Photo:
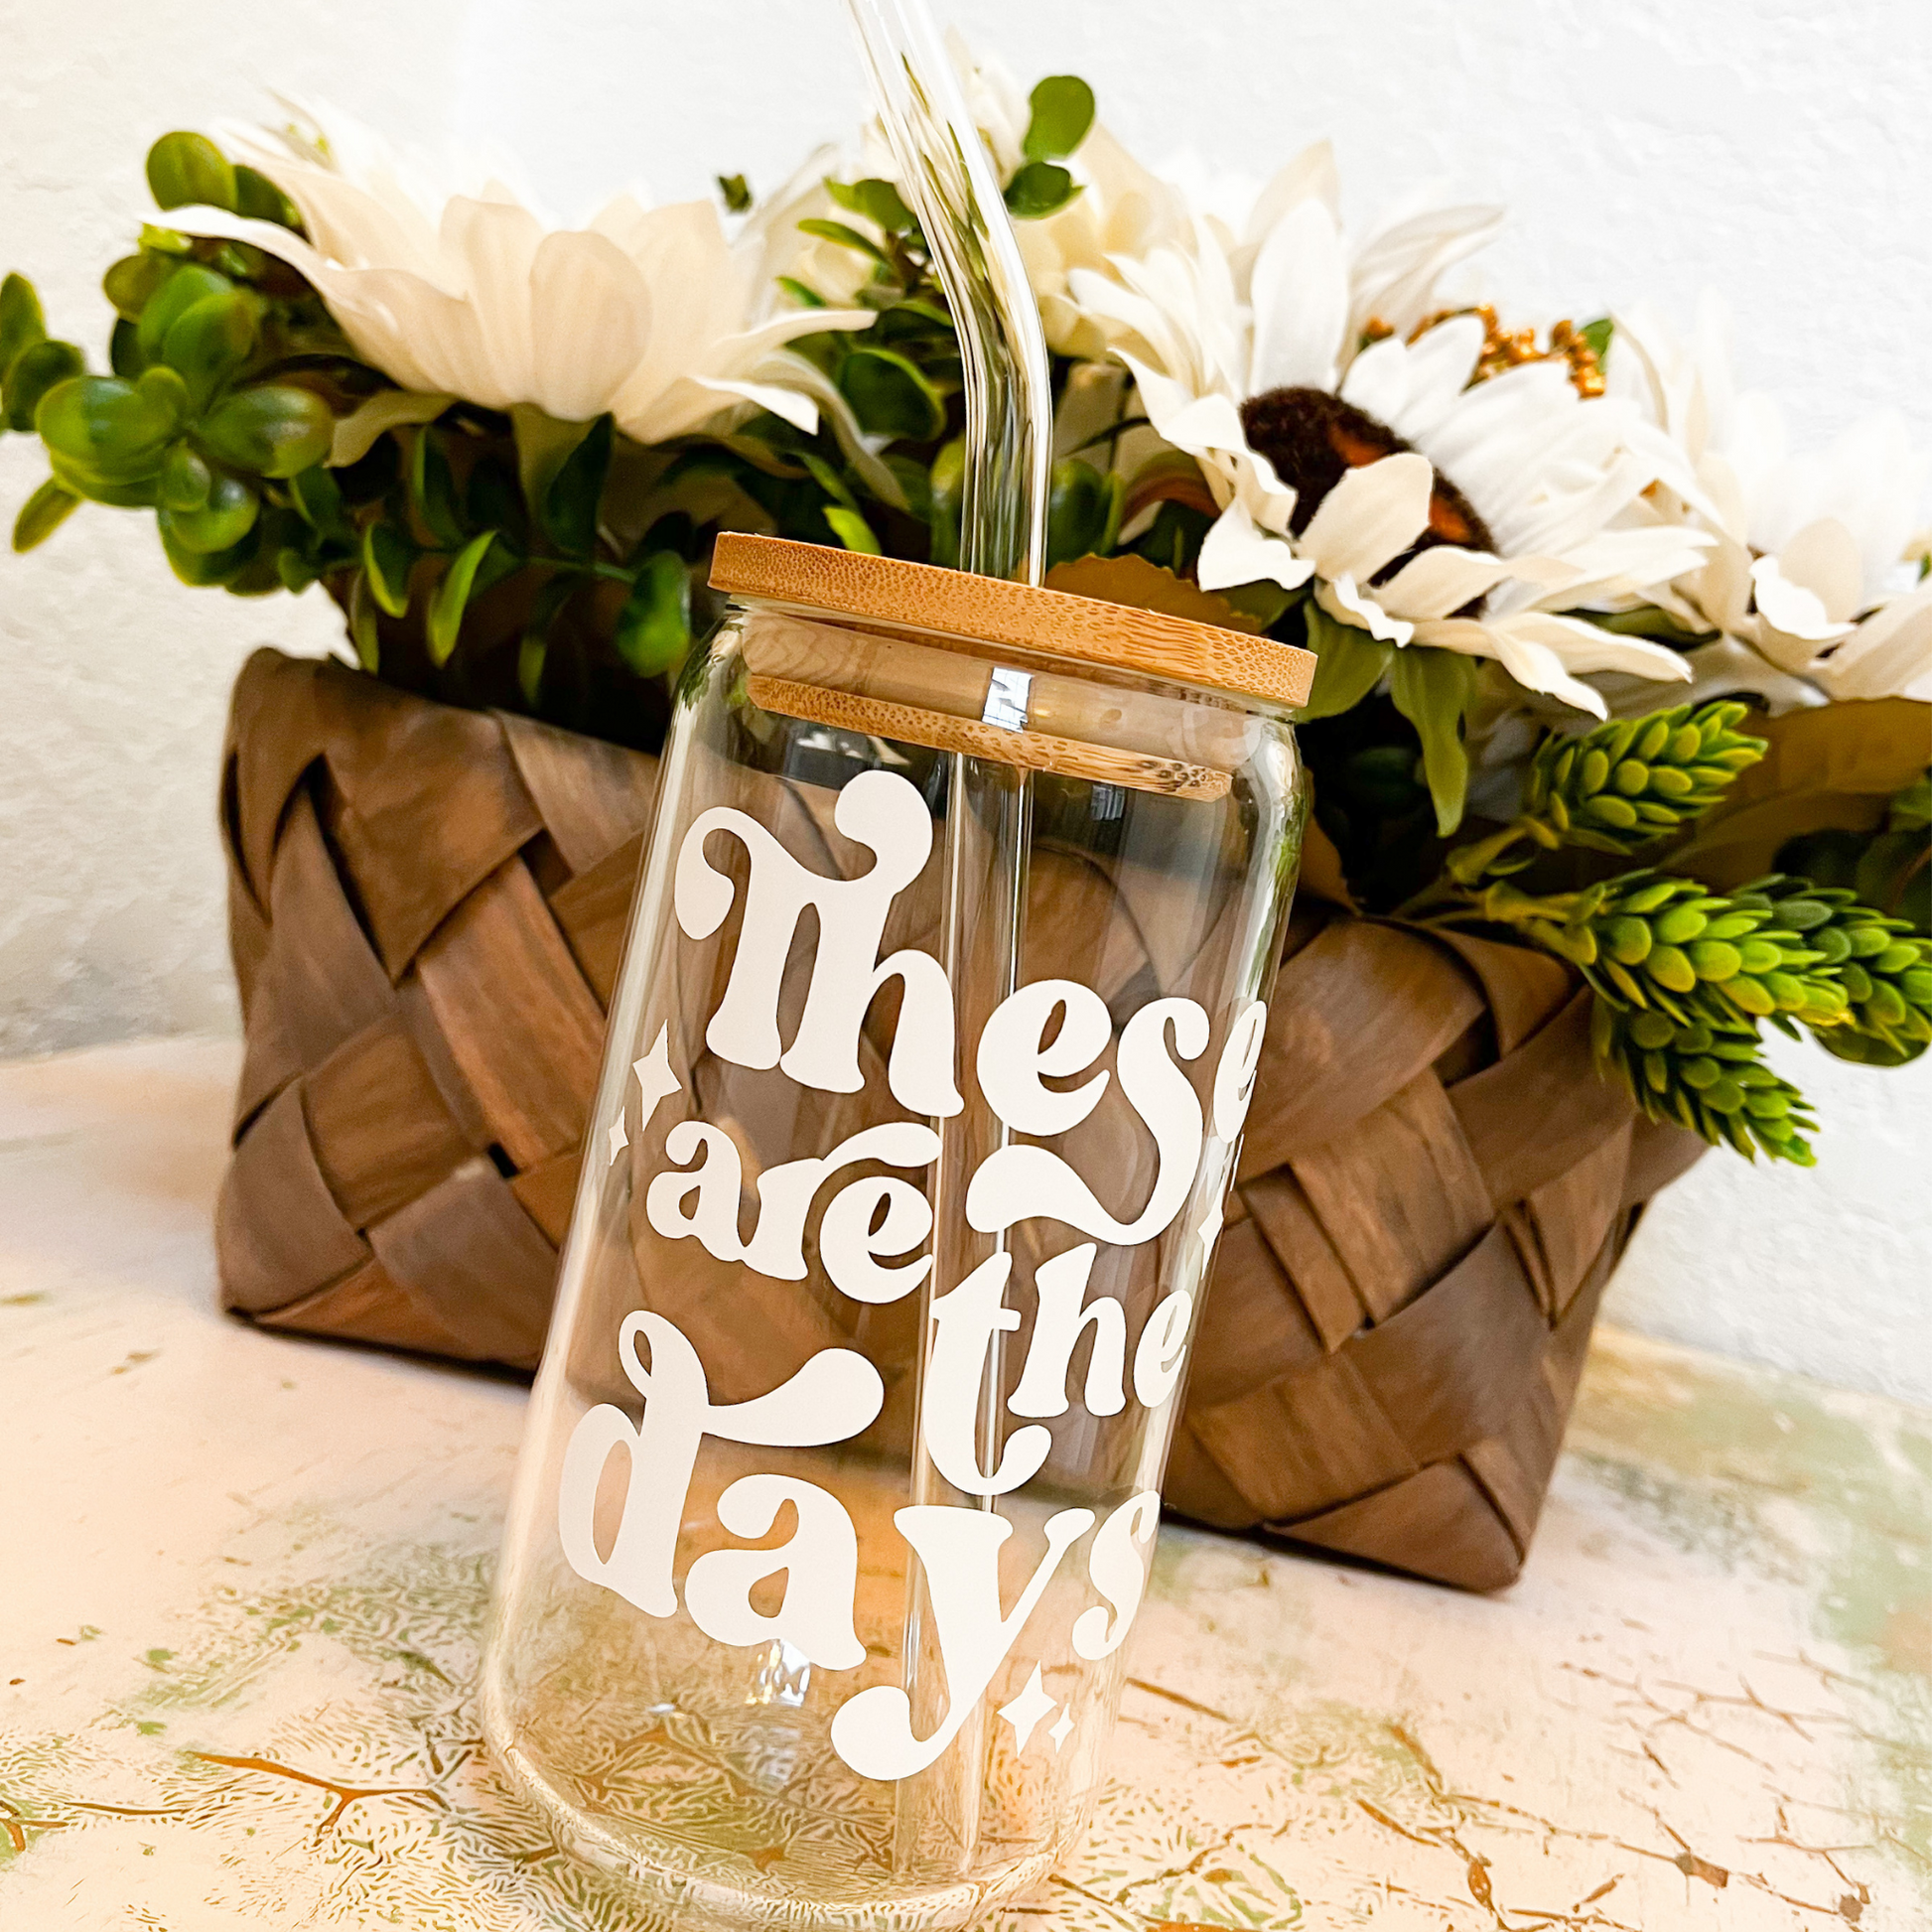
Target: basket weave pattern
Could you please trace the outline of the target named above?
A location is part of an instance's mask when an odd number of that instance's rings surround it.
[[[1651,1126],[1594,1074],[1588,1041],[1588,996],[1572,973],[1544,955],[1461,935],[1433,933],[1322,911],[1298,916],[1275,995],[1242,1157],[1166,1485],[1170,1506],[1220,1528],[1269,1531],[1481,1590],[1512,1581],[1529,1545],[1576,1390],[1598,1301],[1643,1202],[1704,1151],[1691,1135]]]
[[[230,931],[247,1035],[231,1167],[216,1210],[223,1302],[264,1324],[526,1367],[540,1354],[656,770],[654,759],[505,715],[447,709],[332,664],[257,652],[234,691],[221,807],[230,867]],[[1524,950],[1316,910],[1295,920],[1167,1483],[1171,1506],[1224,1529],[1264,1529],[1478,1589],[1508,1582],[1520,1568],[1547,1485],[1601,1292],[1642,1202],[1702,1150],[1689,1136],[1648,1126],[1590,1068],[1586,997],[1566,968]]]
[[[404,694],[342,667],[256,652],[234,689],[221,810],[230,871],[230,934],[247,1035],[232,1161],[217,1206],[217,1252],[225,1304],[269,1324],[456,1356],[532,1366],[540,1353],[602,1049],[604,1007],[614,982],[656,770],[654,759],[506,715],[459,711]]]

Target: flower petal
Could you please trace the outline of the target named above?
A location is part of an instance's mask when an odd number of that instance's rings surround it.
[[[1874,698],[1893,695],[1932,700],[1932,583],[1893,601],[1867,619],[1811,675],[1836,699]]]
[[[1535,641],[1556,651],[1570,669],[1577,672],[1617,671],[1664,681],[1686,681],[1691,673],[1682,653],[1642,638],[1624,636],[1578,619],[1530,610],[1490,622],[1490,629]]]
[[[702,389],[744,400],[778,416],[806,434],[816,434],[819,416],[817,405],[801,393],[778,385],[742,380],[698,376],[691,378]]]
[[[555,232],[542,239],[527,278],[531,366],[530,393],[517,399],[532,401],[557,420],[579,422],[603,414],[643,352],[651,328],[652,298],[637,267],[615,243],[598,233]]]
[[[1314,593],[1316,600],[1329,615],[1342,621],[1367,630],[1380,641],[1406,646],[1415,632],[1415,626],[1406,621],[1391,617],[1377,601],[1359,592],[1352,576],[1345,572],[1331,580],[1317,581]]]
[[[1209,530],[1198,554],[1197,577],[1201,588],[1210,592],[1270,580],[1286,590],[1295,590],[1307,582],[1314,567],[1306,559],[1298,556],[1286,541],[1263,531],[1239,499],[1229,504]]]
[[[1349,471],[1322,499],[1297,546],[1312,559],[1318,572],[1330,581],[1345,574],[1366,582],[1417,539],[1428,525],[1434,472],[1427,458],[1409,451]]]
[[[1332,144],[1324,138],[1310,145],[1276,173],[1257,198],[1245,225],[1243,240],[1253,245],[1263,242],[1285,213],[1305,201],[1314,201],[1338,216],[1339,207],[1339,181]]]
[[[1825,603],[1816,592],[1785,577],[1777,557],[1761,557],[1749,568],[1758,614],[1771,628],[1786,637],[1815,643],[1834,640],[1844,635],[1849,626],[1832,619]]]
[[[1824,516],[1802,528],[1780,550],[1777,561],[1778,572],[1788,583],[1802,585],[1816,596],[1829,620],[1841,623],[1850,621],[1864,604],[1864,570],[1858,543],[1845,523],[1836,516]]]
[[[1248,381],[1249,394],[1261,394],[1279,386],[1334,387],[1348,315],[1348,279],[1341,237],[1333,215],[1320,201],[1309,200],[1295,206],[1278,221],[1258,253],[1253,270],[1254,339]]]
[[[490,393],[472,397],[495,407],[537,399],[537,376],[531,326],[531,280],[536,252],[544,238],[542,225],[529,210],[514,204],[457,196],[445,205],[440,233],[446,251],[460,266],[462,285],[456,292],[469,302],[474,320],[474,334],[486,373],[479,377]]]
[[[1603,717],[1607,708],[1601,695],[1569,673],[1561,656],[1547,644],[1504,627],[1465,620],[1440,620],[1417,627],[1416,642],[1474,656],[1496,659],[1527,690],[1550,694],[1579,709]]]
[[[1511,573],[1511,565],[1493,555],[1449,545],[1435,545],[1417,554],[1391,580],[1377,588],[1377,597],[1387,608],[1413,620],[1444,618],[1482,596]]]

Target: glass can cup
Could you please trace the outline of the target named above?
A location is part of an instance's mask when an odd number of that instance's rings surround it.
[[[815,546],[724,536],[712,578],[734,601],[681,679],[545,1356],[531,1403],[484,1656],[483,1708],[490,1746],[566,1847],[683,1925],[957,1927],[1038,1883],[1080,1833],[1101,1779],[1129,1631],[1148,1582],[1166,1456],[1254,1076],[1299,852],[1305,798],[1288,712],[1308,694],[1309,654],[1190,619]]]

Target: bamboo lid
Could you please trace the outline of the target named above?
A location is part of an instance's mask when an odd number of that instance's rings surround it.
[[[1292,709],[1307,703],[1317,659],[1305,649],[1180,617],[912,562],[746,533],[725,532],[716,541],[710,585],[724,593],[799,611],[838,615],[937,635],[960,636],[1237,695]]]

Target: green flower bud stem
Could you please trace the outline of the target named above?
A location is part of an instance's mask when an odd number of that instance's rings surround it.
[[[1757,1031],[1745,1023],[1701,1017],[1685,1025],[1655,1011],[1631,1012],[1598,998],[1591,1013],[1592,1045],[1599,1074],[1623,1086],[1649,1120],[1679,1125],[1715,1146],[1727,1146],[1754,1162],[1759,1155],[1809,1168],[1816,1161],[1805,1135],[1817,1127],[1801,1092],[1763,1063]]]
[[[1679,829],[1715,804],[1737,773],[1764,755],[1765,743],[1735,730],[1747,708],[1732,701],[1696,707],[1682,706],[1641,719],[1614,721],[1576,738],[1551,737],[1536,753],[1526,779],[1522,812],[1510,827],[1451,852],[1445,866],[1450,887],[1475,887],[1486,879],[1520,871],[1541,850],[1573,845],[1619,854],[1631,853]],[[1412,914],[1440,901],[1443,895],[1433,889],[1403,909]]]
[[[1576,893],[1533,897],[1501,879],[1478,891],[1461,888],[1456,907],[1433,915],[1437,922],[1478,921],[1515,930],[1521,939],[1576,966],[1609,1005],[1640,1011],[1654,1009],[1687,1026],[1703,1013],[1740,1023],[1785,1017],[1816,1029],[1837,1026],[1845,1017],[1849,993],[1819,948],[1781,922],[1776,905],[1761,899],[1745,902],[1710,892],[1698,881],[1638,872]],[[1874,1011],[1882,1020],[1905,995],[1887,980],[1885,993],[1873,993]],[[1900,955],[1900,972],[1922,970],[1919,958]]]
[[[1908,923],[1859,903],[1850,890],[1821,887],[1784,875],[1771,875],[1740,888],[1733,897],[1740,907],[1756,908],[1796,932],[1833,978],[1840,998],[1837,1012],[1821,1019],[1803,1011],[1799,1016],[1829,1049],[1843,1057],[1895,1064],[1918,1056],[1932,1044],[1932,942],[1914,935]],[[1776,989],[1781,975],[1767,972],[1765,984]],[[1788,973],[1789,960],[1778,963]]]

